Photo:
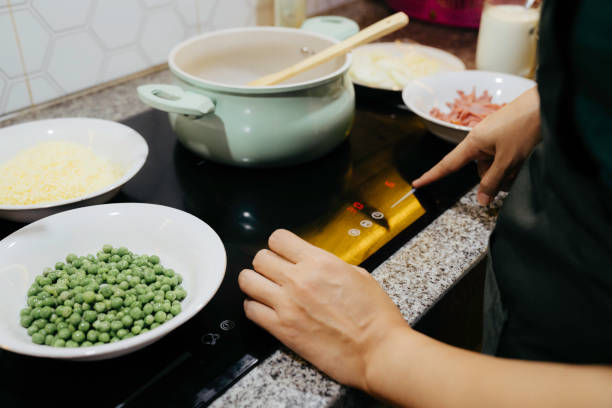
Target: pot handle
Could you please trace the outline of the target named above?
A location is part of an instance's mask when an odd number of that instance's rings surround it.
[[[184,90],[178,86],[163,84],[148,84],[137,87],[138,95],[142,102],[150,106],[163,111],[193,116],[201,116],[215,111],[215,103],[209,98],[200,94]]]
[[[345,17],[329,15],[327,16],[319,16],[310,18],[304,21],[301,28],[303,30],[332,37],[340,41],[346,39],[359,32],[359,25],[354,21]]]

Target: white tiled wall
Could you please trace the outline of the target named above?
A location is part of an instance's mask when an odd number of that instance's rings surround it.
[[[272,7],[274,0],[0,0],[0,116],[144,70],[165,62],[170,49],[180,41],[198,33],[239,26],[255,25],[258,7]],[[308,0],[308,15],[318,13],[352,0]]]

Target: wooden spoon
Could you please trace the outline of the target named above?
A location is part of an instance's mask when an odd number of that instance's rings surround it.
[[[409,20],[408,16],[402,12],[398,12],[365,28],[356,34],[346,39],[327,48],[320,52],[278,72],[261,77],[248,83],[249,86],[265,86],[277,84],[285,80],[319,65],[336,57],[344,55],[357,46],[371,42],[403,27],[408,24]]]

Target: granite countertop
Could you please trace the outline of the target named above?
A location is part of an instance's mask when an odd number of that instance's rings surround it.
[[[488,209],[479,206],[473,189],[371,273],[397,304],[408,323],[413,324],[485,255],[489,235],[493,228],[501,200],[497,199]],[[343,387],[314,368],[287,349],[281,349],[257,366],[213,403],[212,407],[233,406],[268,407],[373,406],[382,404],[359,392]],[[84,96],[72,99],[41,109],[30,110],[0,123],[3,126],[39,119],[59,117],[93,117],[118,121],[149,109],[138,100],[135,89],[138,85],[155,82],[167,83],[171,81],[169,70],[163,70]],[[385,39],[409,39],[450,51],[462,59],[468,68],[473,68],[476,31],[435,26],[412,20],[407,27]],[[369,0],[359,0],[330,11],[326,14],[344,15],[357,21],[362,27],[388,15],[391,11],[380,2]]]

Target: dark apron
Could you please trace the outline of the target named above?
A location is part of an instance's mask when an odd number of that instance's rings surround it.
[[[576,61],[578,42],[583,30],[589,30],[589,13],[583,9],[605,1],[568,2],[559,0],[544,0],[540,29],[538,84],[541,100],[543,141],[536,148],[520,172],[500,213],[489,247],[490,254],[485,285],[483,352],[504,357],[576,363],[612,363],[612,189],[602,179],[599,167],[582,133],[585,121],[602,120],[600,112],[591,112],[589,117],[580,116],[579,101],[584,95],[582,84],[577,87],[575,78],[580,71],[580,64],[598,64],[596,54],[589,61]],[[584,79],[607,81],[612,69],[611,64],[600,64],[601,78]],[[603,136],[609,141],[612,135],[609,129],[602,128]],[[607,15],[608,25],[612,25],[612,16]],[[611,92],[607,104],[612,104]],[[612,121],[611,116],[602,119]]]

